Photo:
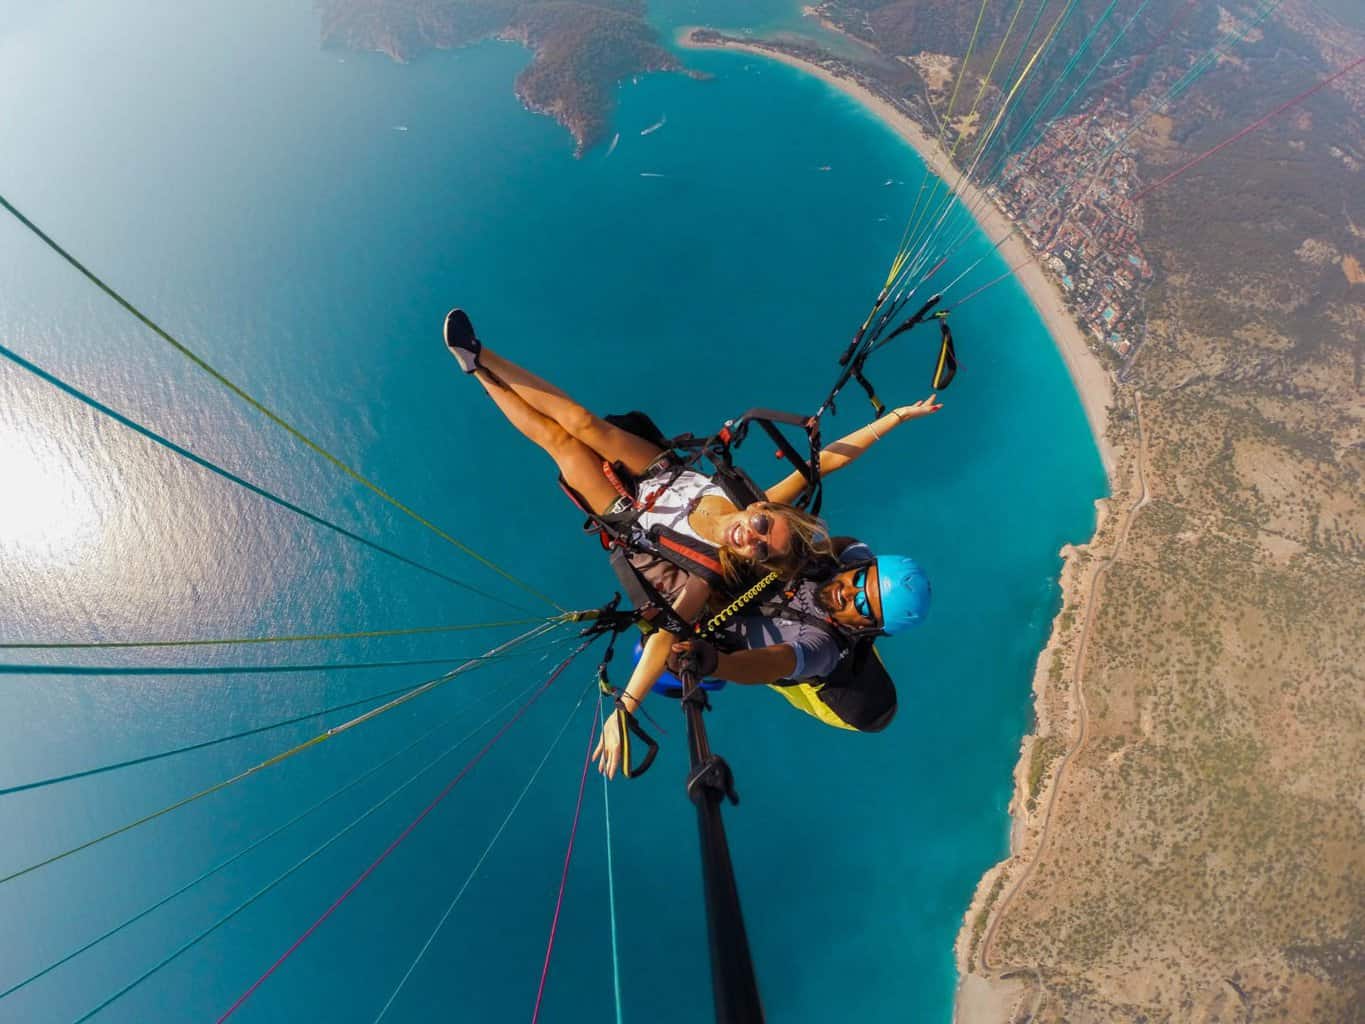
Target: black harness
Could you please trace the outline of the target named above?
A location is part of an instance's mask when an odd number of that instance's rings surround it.
[[[682,635],[692,635],[696,628],[675,613],[672,602],[653,581],[660,562],[707,586],[713,593],[731,597],[758,578],[742,580],[737,589],[726,578],[717,547],[658,524],[643,532],[638,526],[641,515],[651,507],[654,496],[669,488],[683,472],[694,471],[708,476],[738,509],[764,499],[764,494],[744,470],[735,464],[733,453],[756,422],[778,446],[778,455],[790,461],[808,482],[796,507],[809,507],[814,515],[820,504],[820,483],[817,469],[820,440],[817,421],[768,410],[752,410],[708,439],[685,434],[669,438],[641,411],[607,417],[607,421],[660,447],[664,453],[654,467],[660,471],[659,487],[650,494],[641,494],[640,482],[620,462],[604,463],[603,472],[622,495],[613,511],[598,512],[561,477],[560,486],[585,515],[584,531],[597,534],[625,593],[645,623]],[[807,459],[776,425],[801,426],[816,458]]]

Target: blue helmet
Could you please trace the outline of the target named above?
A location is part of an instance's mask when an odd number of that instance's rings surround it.
[[[927,615],[931,604],[931,588],[929,580],[918,564],[910,557],[889,555],[876,558],[882,609],[882,631],[887,635],[895,635],[921,623]]]

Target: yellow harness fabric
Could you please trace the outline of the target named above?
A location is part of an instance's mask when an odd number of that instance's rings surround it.
[[[771,685],[768,687],[783,696],[792,706],[830,726],[855,731],[855,727],[844,722],[818,695],[825,683],[817,680],[800,682],[786,685]]]

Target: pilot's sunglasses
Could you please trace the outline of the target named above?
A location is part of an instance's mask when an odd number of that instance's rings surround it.
[[[869,572],[869,568],[863,568],[852,578],[852,584],[857,590],[854,599],[854,606],[860,615],[869,619],[873,618],[872,610],[866,588]]]

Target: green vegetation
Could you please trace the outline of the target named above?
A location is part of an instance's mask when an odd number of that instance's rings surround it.
[[[656,34],[644,19],[643,0],[431,0],[319,0],[324,44],[384,52],[403,61],[430,49],[450,49],[492,36],[519,40],[535,50],[536,58],[517,80],[516,92],[530,108],[552,115],[574,134],[579,154],[604,136],[614,103],[613,86],[623,78],[644,72],[682,69],[674,57],[659,45]]]
[[[1059,737],[1048,735],[1034,738],[1032,745],[1027,782],[1027,799],[1030,812],[1036,810],[1036,802],[1042,783],[1056,759],[1065,753],[1065,743]]]
[[[1358,1016],[1365,913],[1365,820],[1359,815],[1359,764],[1365,763],[1365,715],[1360,700],[1365,650],[1365,457],[1359,415],[1365,345],[1365,96],[1358,81],[1319,93],[1141,202],[1137,239],[1157,272],[1146,292],[1140,358],[1126,360],[1110,433],[1127,452],[1115,482],[1114,517],[1090,546],[1095,558],[1116,557],[1103,578],[1080,679],[1072,686],[1075,651],[1053,650],[1039,698],[1041,720],[1062,724],[1079,714],[1078,687],[1088,708],[1086,742],[1067,762],[1045,844],[1017,852],[1033,869],[998,923],[991,965],[1040,978],[1034,1022],[1183,1020],[1333,1022]],[[1365,50],[1361,5],[1328,0],[1307,10],[1282,9],[1133,141],[1138,180],[1154,182]],[[1104,99],[1123,116],[1158,98],[1228,24],[1256,9],[1248,0],[1189,5],[1187,0],[1154,0],[1072,110]],[[821,5],[823,14],[890,54],[964,54],[980,5],[944,0],[839,0]],[[1029,111],[1108,3],[1083,0],[1019,106]],[[934,87],[905,64],[879,83],[930,125],[927,100],[946,105],[948,86]],[[1018,794],[1030,811],[1063,750],[1057,736],[1033,741]],[[1137,502],[1135,392],[1140,392],[1150,495],[1118,552],[1116,523]],[[1014,7],[988,5],[967,81],[984,74]],[[983,907],[967,923],[972,969],[989,916]],[[1088,609],[1070,597],[1056,628],[1068,635]],[[1100,31],[1094,47],[1106,47],[1123,16]],[[1005,882],[1001,873],[985,902],[993,907]]]

